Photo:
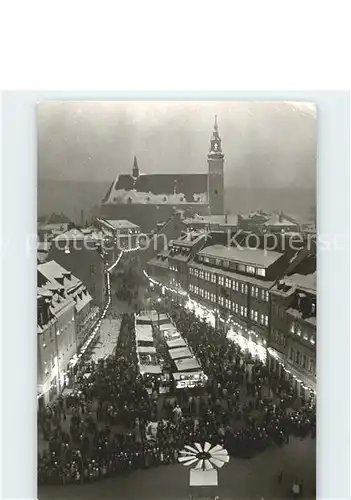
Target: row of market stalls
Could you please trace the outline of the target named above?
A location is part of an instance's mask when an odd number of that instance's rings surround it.
[[[207,378],[203,372],[200,364],[187,344],[172,322],[168,315],[164,313],[161,314],[153,310],[143,312],[136,317],[135,329],[136,335],[136,347],[140,373],[144,376],[148,377],[152,376],[156,377],[162,386],[167,386],[169,391],[170,382],[174,382],[174,389],[182,389],[203,386]]]

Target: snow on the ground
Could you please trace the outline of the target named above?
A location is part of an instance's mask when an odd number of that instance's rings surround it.
[[[90,359],[94,361],[98,361],[98,359],[102,359],[112,354],[116,346],[120,330],[121,323],[121,319],[105,318],[102,322],[100,332],[99,340],[96,346],[93,351]]]

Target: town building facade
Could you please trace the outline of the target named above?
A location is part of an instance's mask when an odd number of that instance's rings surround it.
[[[38,341],[38,394],[43,396],[45,404],[62,389],[66,382],[65,378],[70,367],[70,363],[87,337],[98,317],[98,307],[92,307],[92,299],[83,283],[73,275],[71,271],[64,268],[54,261],[51,261],[38,265],[37,280],[37,309],[38,315],[37,319]]]

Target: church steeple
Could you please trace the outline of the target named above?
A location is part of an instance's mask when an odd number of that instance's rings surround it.
[[[207,156],[208,162],[208,197],[210,209],[210,213],[213,215],[224,215],[224,156],[221,145],[221,139],[219,135],[217,119],[217,115],[215,115],[215,120],[212,135],[210,142],[210,149]]]
[[[213,131],[212,136],[210,142],[210,146],[209,155],[220,155],[222,154],[221,143],[221,139],[219,135],[217,119],[217,115],[215,115],[215,119]]]
[[[134,156],[134,160],[132,172],[132,176],[135,178],[138,178],[139,176],[139,169],[136,156]]]

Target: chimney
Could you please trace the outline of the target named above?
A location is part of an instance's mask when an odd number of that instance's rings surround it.
[[[225,224],[229,223],[228,222],[228,216],[229,215],[225,214]]]
[[[283,220],[283,212],[281,211],[279,215],[279,222],[282,222]]]

